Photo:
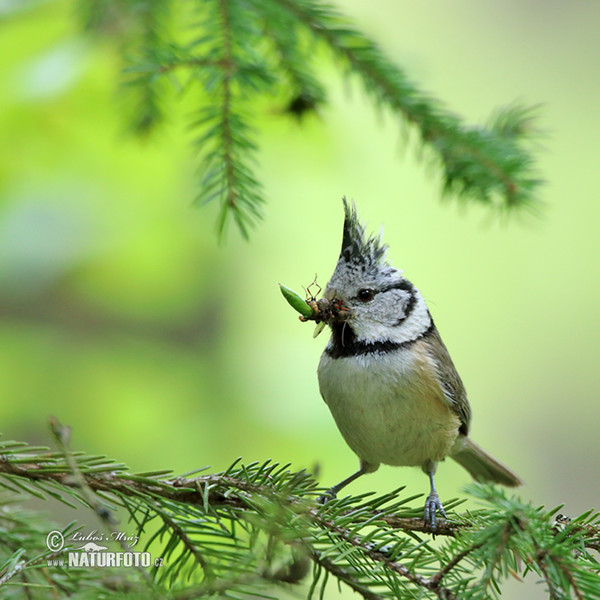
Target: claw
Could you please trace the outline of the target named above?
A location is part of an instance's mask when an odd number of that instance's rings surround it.
[[[327,503],[327,502],[336,498],[337,497],[336,493],[329,490],[323,494],[318,497],[317,496],[316,502],[319,504],[323,505]]]
[[[444,509],[438,494],[434,491],[429,494],[426,500],[424,510],[424,522],[429,525],[432,532],[437,531],[437,524],[436,513],[439,512],[446,519],[446,515]]]
[[[322,495],[317,498],[317,503],[324,504],[330,500],[335,499],[339,491],[343,489],[347,485],[362,475],[366,473],[374,471],[377,467],[361,461],[359,470],[337,484],[328,490]]]

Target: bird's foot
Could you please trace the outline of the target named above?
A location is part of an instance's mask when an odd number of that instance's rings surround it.
[[[439,497],[436,492],[431,492],[426,499],[424,510],[424,520],[426,524],[428,524],[432,532],[437,531],[437,522],[436,513],[439,512],[443,518],[447,518]]]
[[[323,505],[327,503],[327,502],[336,498],[337,496],[336,492],[332,490],[328,490],[323,494],[318,497],[317,496],[316,502],[319,504]]]

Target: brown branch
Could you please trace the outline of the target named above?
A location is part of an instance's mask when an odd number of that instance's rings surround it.
[[[586,600],[582,592],[576,582],[571,571],[565,567],[561,560],[560,567],[563,572],[568,579],[572,586],[576,596],[578,600]]]
[[[7,568],[4,572],[0,574],[0,586],[4,585],[9,580],[16,575],[20,574],[27,565],[27,561],[23,560],[19,560],[11,568]]]
[[[311,515],[314,521],[321,526],[329,530],[345,541],[360,549],[374,561],[383,563],[387,569],[388,568],[405,578],[412,583],[417,586],[433,592],[441,599],[448,600],[455,597],[449,589],[441,587],[439,580],[435,581],[413,572],[405,565],[397,561],[393,560],[384,552],[373,549],[371,545],[360,536],[352,535],[350,531],[337,525],[332,521],[322,518],[318,511],[311,510]]]
[[[107,492],[128,497],[136,497],[152,495],[191,505],[227,506],[243,510],[249,508],[243,497],[255,494],[274,496],[275,490],[267,486],[255,484],[224,475],[212,475],[202,476],[192,479],[178,478],[168,481],[158,481],[150,483],[124,473],[109,472],[96,474],[85,473],[79,470],[87,488],[94,491]],[[439,581],[434,581],[413,572],[407,567],[399,562],[390,560],[388,555],[374,549],[359,536],[353,536],[348,531],[322,516],[319,508],[307,508],[304,502],[296,497],[286,498],[291,506],[295,505],[314,522],[330,531],[360,549],[374,561],[383,563],[385,567],[397,573],[415,585],[434,592],[439,598],[446,599],[452,598],[451,592],[439,585]],[[80,488],[80,482],[72,476],[69,467],[65,464],[65,471],[53,472],[44,471],[44,463],[12,463],[7,459],[0,461],[0,473],[19,476],[35,481],[43,480],[56,482],[74,488]],[[382,517],[389,520],[390,526],[399,528],[403,525],[410,531],[428,531],[425,524],[417,519],[405,519]],[[369,600],[376,600],[376,596],[365,596],[366,588],[345,573],[343,578],[346,583]],[[193,553],[200,565],[206,567],[204,558]],[[332,565],[322,564],[323,567],[334,574]],[[443,533],[441,529],[439,534],[454,535],[454,529]],[[313,550],[310,554],[312,558],[317,558]],[[237,491],[236,495],[229,493],[232,489]],[[173,522],[168,522],[169,526],[174,526]]]
[[[560,590],[557,590],[548,571],[546,560],[547,551],[539,550],[536,557],[536,562],[544,578],[548,587],[548,591],[551,599],[554,600],[562,600],[564,597]],[[578,600],[583,600],[579,594],[577,594]]]
[[[189,479],[184,477],[156,480],[142,479],[130,474],[113,470],[99,473],[82,473],[87,485],[94,491],[108,492],[127,497],[139,498],[140,495],[154,495],[167,499],[191,505],[202,506],[206,504],[213,506],[226,506],[243,510],[249,508],[244,499],[245,495],[259,494],[271,496],[277,491],[268,486],[254,484],[231,476],[220,474],[205,475]],[[77,487],[66,464],[61,471],[55,463],[22,462],[16,463],[4,456],[0,460],[0,474],[14,475],[33,481],[51,481],[73,488]],[[408,518],[391,515],[382,515],[378,518],[392,528],[410,532],[431,533],[430,527],[421,518]],[[460,531],[472,527],[469,523],[454,523],[447,521],[438,523],[435,536],[448,536],[453,537]],[[600,546],[600,526],[587,524],[581,526],[589,536],[585,541],[585,548],[597,550]],[[299,498],[291,497],[288,501],[306,505]],[[381,513],[374,510],[368,517],[375,517]],[[350,509],[339,514],[341,517],[355,509]],[[47,470],[48,465],[57,470]],[[238,493],[232,494],[232,489]]]
[[[483,543],[480,543],[469,547],[460,552],[430,579],[430,586],[434,589],[439,586],[444,576],[448,574],[456,565],[472,552],[482,547]]]
[[[356,581],[347,570],[337,565],[333,562],[322,556],[320,552],[314,550],[309,554],[312,560],[332,575],[350,587],[354,591],[361,595],[366,600],[383,600],[384,597],[375,593],[365,586]]]
[[[289,495],[284,488],[268,484],[268,480],[258,483],[232,476],[227,473],[203,475],[191,478],[177,477],[169,479],[125,473],[122,466],[108,462],[100,464],[91,458],[80,459],[68,449],[68,430],[53,421],[53,429],[63,455],[41,453],[39,448],[32,448],[16,443],[9,443],[0,457],[0,475],[4,474],[8,481],[28,480],[34,482],[52,482],[78,490],[77,495],[81,501],[88,504],[102,517],[102,511],[95,494],[105,492],[125,506],[127,497],[152,503],[152,508],[178,537],[210,579],[209,564],[178,524],[153,499],[162,498],[185,505],[214,508],[221,507],[232,509],[236,512],[256,512],[256,497],[280,501],[283,506],[334,538],[359,549],[364,557],[381,565],[388,574],[396,574],[411,584],[444,600],[456,598],[451,589],[443,585],[444,579],[469,554],[481,547],[482,543],[471,546],[460,551],[430,577],[423,576],[369,542],[367,537],[355,533],[344,525],[340,525],[338,519],[356,511],[356,507],[338,511],[334,517],[330,517],[327,510],[311,501],[307,494],[316,493],[311,486],[301,494]],[[335,563],[324,556],[306,539],[302,538],[300,542],[305,548],[307,557],[368,600],[381,600],[381,596],[360,581],[360,572]],[[362,511],[352,525],[359,525],[382,520],[389,528],[409,532],[431,533],[423,519],[400,517],[377,510]],[[488,586],[493,572],[515,524],[507,521],[501,541],[481,582]],[[585,533],[587,537],[583,543],[589,548],[595,548],[600,541],[600,526],[589,524],[578,525],[574,533]],[[532,557],[549,585],[551,597],[557,598],[559,592],[553,586],[547,564],[548,555],[539,551]],[[452,537],[473,525],[467,523],[445,523],[440,523],[437,535]],[[568,578],[578,599],[583,597],[566,565],[559,563]],[[13,577],[16,573],[0,574],[0,585],[6,576]]]
[[[412,518],[400,517],[393,515],[383,515],[380,519],[393,529],[399,529],[405,531],[411,531],[423,533],[431,533],[431,526],[421,518]],[[470,526],[469,524],[461,523],[457,523],[449,521],[441,521],[437,523],[435,534],[437,536],[445,536],[454,537],[457,532]]]

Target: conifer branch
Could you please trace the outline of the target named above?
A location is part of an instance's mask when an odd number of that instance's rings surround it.
[[[322,553],[314,550],[311,554],[311,558],[315,564],[322,568],[332,576],[345,584],[351,589],[359,594],[366,600],[383,600],[384,596],[375,593],[366,586],[356,581],[346,569],[341,568],[331,561],[323,557]]]
[[[532,108],[514,105],[498,111],[487,125],[471,126],[445,108],[441,101],[419,89],[380,49],[377,45],[338,11],[320,0],[208,0],[197,5],[198,20],[191,26],[196,38],[183,44],[191,32],[173,27],[183,20],[174,18],[186,3],[174,0],[138,0],[134,3],[124,3],[120,0],[77,0],[87,30],[119,39],[124,61],[125,88],[136,100],[133,106],[132,129],[144,135],[164,119],[169,85],[181,90],[196,90],[199,118],[192,124],[196,132],[200,174],[197,199],[200,203],[219,202],[218,231],[222,235],[231,216],[244,236],[248,238],[248,228],[262,218],[263,193],[256,174],[256,135],[248,115],[256,114],[257,98],[285,99],[281,113],[300,118],[325,102],[327,93],[312,64],[317,47],[326,47],[337,67],[360,80],[370,100],[416,130],[425,154],[441,172],[443,194],[510,210],[537,206],[536,194],[541,181],[535,173],[531,141],[537,135]],[[175,78],[174,71],[187,75],[186,84]]]
[[[316,37],[324,39],[332,50],[347,62],[352,72],[360,75],[366,91],[379,104],[386,105],[418,128],[423,142],[437,153],[445,171],[444,189],[451,193],[465,193],[485,203],[491,203],[498,190],[508,206],[524,204],[531,200],[531,189],[540,182],[533,178],[527,156],[517,145],[517,136],[508,134],[509,128],[505,129],[504,144],[494,133],[493,128],[464,127],[458,117],[445,110],[438,101],[417,89],[404,73],[381,53],[377,46],[356,29],[345,23],[340,14],[331,7],[317,1],[271,0],[284,6],[300,20]],[[523,133],[531,119],[531,111],[519,107],[511,117],[508,111],[503,111],[503,118],[513,123],[512,129]],[[515,158],[521,163],[515,166]]]
[[[12,566],[6,568],[2,574],[0,574],[0,587],[3,585],[13,577],[21,573],[26,565],[26,561],[22,560],[18,560],[15,562],[13,562]]]
[[[482,546],[483,544],[479,543],[474,545],[470,546],[459,552],[436,573],[431,577],[428,583],[430,589],[434,590],[438,589],[445,575],[449,574],[456,566],[470,554]]]
[[[232,79],[235,70],[229,0],[218,0],[222,28],[223,54],[221,65],[223,71],[222,80],[222,105],[221,109],[222,121],[221,129],[222,133],[222,155],[224,171],[224,192],[225,198],[222,204],[221,213],[219,220],[219,231],[223,232],[226,218],[229,213],[240,214],[238,203],[239,192],[237,179],[235,175],[236,168],[234,154],[234,138],[232,130]],[[247,232],[244,226],[244,222],[242,219],[239,224],[243,234],[247,238]]]
[[[459,515],[454,511],[460,502],[446,501],[450,519],[438,532],[443,544],[430,547],[422,520],[414,515],[422,511],[408,506],[416,497],[405,497],[402,488],[381,496],[368,495],[337,499],[320,506],[315,500],[322,492],[308,472],[291,472],[288,465],[270,463],[234,464],[224,472],[175,477],[164,471],[131,475],[124,465],[68,449],[65,429],[56,421],[51,425],[62,449],[58,453],[16,442],[0,442],[0,487],[27,495],[57,498],[72,506],[71,500],[92,508],[99,515],[98,507],[107,503],[126,509],[147,549],[164,540],[165,567],[137,583],[160,595],[161,585],[182,584],[191,573],[193,579],[173,597],[182,599],[211,594],[265,593],[272,585],[290,585],[300,581],[313,563],[313,588],[333,579],[348,586],[367,600],[378,600],[421,592],[422,597],[484,599],[495,593],[508,573],[531,570],[545,579],[550,598],[562,598],[570,592],[577,598],[587,598],[600,588],[599,564],[587,553],[600,542],[599,514],[587,513],[574,520],[542,511],[489,485],[470,485],[468,494],[488,504],[488,508]],[[28,556],[29,549],[40,529],[0,541],[0,553],[5,542],[10,555],[0,573],[0,588],[4,578],[14,581],[22,569],[35,576],[49,552]],[[48,586],[65,585],[65,580],[49,574]],[[5,517],[0,516],[0,528],[15,529]],[[483,570],[479,579],[472,574]]]
[[[401,563],[395,560],[390,560],[388,553],[381,550],[375,547],[361,536],[357,535],[353,535],[351,531],[336,524],[335,521],[321,517],[319,512],[317,511],[311,514],[315,522],[323,528],[332,532],[339,538],[360,549],[366,555],[370,557],[373,561],[382,562],[389,568],[408,580],[415,585],[426,589],[430,589],[430,581],[426,578],[418,574],[413,572],[407,567]],[[441,598],[445,598],[448,591],[435,585],[436,595]]]
[[[221,473],[195,477],[157,478],[147,474],[134,475],[126,473],[123,465],[109,463],[104,467],[94,467],[88,472],[82,472],[75,478],[68,462],[61,467],[53,460],[51,467],[36,462],[4,460],[0,461],[0,475],[15,476],[34,482],[52,482],[80,491],[83,486],[95,492],[112,492],[127,497],[138,498],[145,495],[153,496],[190,505],[248,509],[246,499],[254,494],[266,496],[273,494],[272,486],[257,484]],[[409,532],[431,533],[430,527],[421,518],[390,515],[374,508],[363,519],[383,522],[391,528]],[[353,539],[346,530],[340,528],[333,522],[321,517],[321,507],[306,509],[300,498],[291,496],[285,499],[292,506],[296,505],[323,527],[338,534],[351,543],[360,545],[359,539]],[[574,529],[579,535],[585,535],[585,547],[596,551],[600,542],[600,526],[587,523],[583,526],[576,525]],[[473,526],[467,521],[462,520],[457,522],[448,521],[439,523],[434,534],[439,537],[454,537],[458,533]],[[101,515],[105,509],[97,509],[89,500],[88,493],[83,492],[80,500]],[[338,516],[347,516],[357,513],[353,507],[339,511]],[[505,540],[510,532],[506,528],[501,539]],[[478,544],[468,549],[468,554],[482,544]],[[314,487],[314,495],[318,495],[319,488]],[[365,548],[366,553],[370,552],[369,548]],[[159,474],[166,475],[166,471]]]

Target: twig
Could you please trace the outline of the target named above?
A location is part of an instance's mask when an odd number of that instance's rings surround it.
[[[71,474],[75,481],[75,485],[80,491],[87,504],[92,508],[100,520],[108,534],[110,539],[115,539],[112,535],[113,527],[118,523],[108,508],[101,503],[92,489],[83,473],[79,468],[70,448],[70,428],[62,425],[56,417],[50,417],[49,421],[50,427],[56,442],[67,463]],[[147,571],[140,566],[136,565],[135,568],[150,585],[153,581]],[[117,542],[121,548],[123,552],[128,552],[132,549],[121,538],[117,538]]]
[[[287,474],[285,478],[276,477],[288,467],[282,467],[273,473],[274,467],[262,467],[254,472],[244,466],[235,477],[233,467],[225,473],[166,479],[163,471],[139,476],[126,473],[123,465],[74,454],[69,447],[69,430],[53,419],[52,425],[61,453],[46,454],[46,449],[32,448],[17,442],[5,444],[0,461],[0,474],[26,489],[31,489],[26,482],[53,482],[76,489],[79,500],[91,506],[108,526],[110,515],[96,497],[97,492],[110,494],[108,498],[127,507],[130,498],[145,504],[148,512],[158,514],[206,574],[207,589],[211,589],[210,565],[183,525],[160,506],[160,499],[169,500],[183,506],[197,506],[218,516],[217,506],[232,510],[224,513],[244,520],[243,512],[263,515],[262,507],[274,503],[287,511],[286,516],[313,525],[312,529],[294,528],[294,541],[303,545],[307,557],[326,573],[345,583],[366,600],[381,600],[381,596],[361,580],[368,573],[358,568],[354,570],[352,561],[344,561],[345,551],[358,548],[363,557],[377,563],[378,574],[418,588],[423,595],[434,594],[440,599],[450,600],[455,597],[447,576],[472,552],[482,547],[484,542],[475,544],[449,557],[437,572],[413,567],[420,562],[416,558],[398,560],[369,542],[369,535],[354,533],[364,526],[384,522],[388,528],[409,532],[430,532],[421,519],[401,517],[389,514],[379,508],[393,496],[384,496],[370,508],[366,505],[349,507],[343,503],[333,510],[334,515],[313,502],[310,497],[317,492],[312,481],[304,474]],[[515,527],[523,528],[526,523],[513,517],[503,525],[501,539],[485,567],[480,583],[483,588],[495,584],[494,573]],[[344,547],[338,561],[329,559],[327,554],[320,553],[304,534],[297,535],[299,530],[323,533],[328,538],[341,541]],[[535,561],[548,586],[551,597],[555,600],[561,597],[561,584],[552,582],[555,564],[549,563],[549,552],[538,548],[528,560]],[[596,523],[577,524],[573,532],[590,549],[600,542],[600,529]],[[582,600],[584,596],[568,564],[558,559],[556,566],[564,573],[577,599]],[[467,523],[442,523],[437,534],[450,537],[474,525]],[[0,576],[0,585],[30,565],[23,561]],[[269,578],[257,570],[251,576],[252,580]],[[273,577],[276,581],[293,581],[281,578]],[[348,526],[352,512],[357,514]],[[215,587],[228,584],[216,582]]]
[[[407,531],[412,531],[424,533],[431,533],[431,526],[420,518],[414,518],[398,517],[394,515],[383,515],[380,519],[392,528]],[[441,521],[437,523],[435,534],[437,536],[445,536],[454,537],[457,532],[471,526],[465,523],[455,523],[448,521]]]
[[[313,550],[310,554],[311,559],[317,564],[341,581],[342,581],[354,591],[361,595],[366,600],[383,600],[384,597],[375,593],[365,586],[356,581],[348,572],[347,570],[337,565],[323,556],[319,551]]]
[[[233,139],[231,119],[231,102],[232,98],[231,81],[233,76],[234,62],[232,34],[228,0],[219,0],[219,10],[221,17],[221,22],[223,38],[223,51],[222,68],[223,72],[222,89],[222,135],[224,168],[227,190],[224,211],[228,208],[235,210],[237,206],[235,172],[233,154]]]
[[[226,506],[242,509],[249,508],[243,496],[257,494],[272,496],[274,490],[268,486],[254,484],[231,476],[212,474],[189,479],[183,477],[150,481],[142,481],[126,473],[108,472],[95,474],[80,472],[89,489],[116,494],[125,497],[139,497],[139,495],[153,495],[190,505],[203,506]],[[13,463],[6,455],[0,461],[0,473],[19,476],[32,481],[53,481],[65,486],[78,487],[73,480],[67,467],[62,471],[44,471],[44,463],[26,462]],[[430,529],[422,519],[397,517],[392,515],[380,516],[390,527],[404,531],[412,531],[429,533]],[[436,536],[454,536],[459,531],[471,527],[470,523],[453,523],[445,522],[437,525]],[[585,529],[589,536],[585,541],[585,548],[598,549],[600,545],[600,526],[585,524]],[[289,501],[304,505],[299,497],[290,497]],[[379,511],[374,511],[370,516],[376,516]],[[340,514],[348,514],[352,509]],[[206,488],[208,495],[205,499]]]
[[[338,526],[332,521],[322,518],[317,511],[311,511],[311,515],[316,522],[323,527],[328,529],[342,539],[354,546],[359,548],[374,561],[383,563],[386,567],[402,576],[415,585],[433,592],[441,599],[448,600],[454,597],[450,590],[439,585],[439,581],[434,583],[429,579],[411,571],[406,565],[394,560],[390,560],[389,556],[384,552],[373,549],[361,536],[353,535],[345,528]]]
[[[373,88],[381,91],[390,107],[402,113],[408,121],[419,126],[424,141],[430,143],[442,158],[443,162],[453,160],[460,156],[469,155],[483,166],[504,188],[508,205],[514,203],[519,191],[518,181],[507,174],[500,165],[478,149],[461,130],[457,135],[450,129],[444,119],[436,114],[436,108],[426,96],[415,91],[402,72],[397,70],[398,75],[401,79],[400,85],[406,89],[400,90],[377,66],[364,59],[365,46],[361,45],[356,49],[348,45],[340,44],[335,35],[335,28],[325,27],[299,3],[292,0],[276,0],[279,4],[300,20],[314,35],[323,39],[352,65]],[[440,147],[445,143],[452,149],[452,156],[446,156],[447,152]],[[452,133],[451,145],[449,138]]]
[[[23,568],[27,565],[27,561],[21,560],[16,562],[12,568],[7,570],[4,574],[0,576],[0,586],[1,586],[13,577],[18,574],[22,572]]]
[[[181,541],[185,547],[192,555],[196,561],[201,567],[207,580],[211,580],[213,576],[209,565],[202,555],[190,539],[189,537],[176,522],[172,519],[155,503],[153,503],[153,507],[160,516],[163,521],[175,534]]]
[[[65,458],[71,474],[74,478],[76,487],[80,489],[81,493],[85,500],[102,522],[106,529],[110,532],[112,526],[116,524],[116,521],[107,507],[100,502],[88,484],[85,477],[79,468],[70,448],[69,444],[71,431],[69,427],[63,426],[56,417],[51,416],[49,420],[50,428],[59,449]]]
[[[555,587],[554,583],[548,571],[545,559],[546,555],[546,551],[539,550],[536,556],[536,561],[539,568],[548,586],[548,590],[551,600],[563,600],[563,595]],[[576,596],[581,600],[583,600],[579,594]]]
[[[456,565],[472,552],[482,547],[483,543],[480,543],[475,545],[471,546],[460,552],[431,578],[429,582],[430,586],[430,589],[435,589],[441,582],[444,576],[448,574]]]

